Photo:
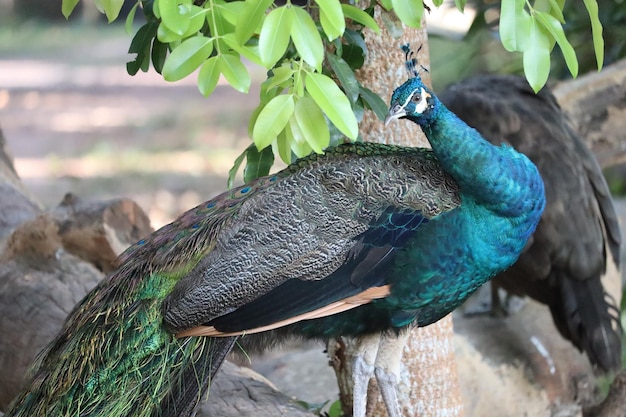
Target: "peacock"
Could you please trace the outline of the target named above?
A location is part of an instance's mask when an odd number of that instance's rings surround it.
[[[585,351],[591,362],[604,371],[618,371],[621,366],[621,331],[618,303],[604,290],[601,278],[610,262],[618,266],[621,240],[619,226],[607,184],[593,155],[572,127],[570,122],[547,87],[535,95],[525,80],[515,76],[484,75],[469,79],[448,88],[441,96],[442,101],[469,125],[479,130],[485,139],[497,145],[506,142],[526,155],[535,163],[544,180],[547,203],[543,216],[527,248],[512,267],[497,275],[492,283],[518,295],[527,295],[549,306],[557,329],[579,349]]]
[[[406,118],[423,128],[433,150],[368,143],[345,143],[299,160],[284,170],[243,185],[203,203],[129,248],[120,256],[119,265],[72,311],[62,330],[36,360],[27,386],[15,400],[5,417],[27,416],[190,417],[230,349],[261,350],[291,335],[323,339],[340,335],[354,336],[432,324],[460,305],[475,289],[516,261],[539,222],[545,202],[543,184],[535,164],[511,147],[491,145],[444,106],[413,69],[410,78],[393,92],[387,123]]]

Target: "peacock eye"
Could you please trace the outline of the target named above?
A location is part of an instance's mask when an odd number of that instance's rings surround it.
[[[412,96],[412,100],[414,103],[418,103],[421,102],[421,94],[417,93]]]

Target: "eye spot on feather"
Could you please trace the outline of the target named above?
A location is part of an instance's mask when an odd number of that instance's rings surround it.
[[[144,245],[146,243],[145,239],[143,239],[139,240],[136,244],[138,246]]]
[[[216,203],[213,201],[209,202],[206,206],[206,208],[210,209],[211,208],[215,207]]]
[[[251,193],[252,189],[253,188],[249,186],[245,186],[240,189],[236,190],[232,195],[231,197],[234,198],[240,198],[246,196],[246,195]]]

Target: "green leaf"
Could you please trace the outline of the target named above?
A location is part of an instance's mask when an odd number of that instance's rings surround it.
[[[161,22],[158,27],[157,34],[157,39],[164,43],[170,43],[175,42],[180,40],[184,37],[172,31],[166,26]]]
[[[201,65],[200,70],[198,76],[198,86],[200,93],[207,97],[213,92],[216,87],[218,83],[221,72],[220,71],[220,61],[219,56],[214,56],[209,58]]]
[[[189,75],[201,65],[210,55],[213,50],[213,40],[204,36],[197,36],[185,40],[179,46],[174,49],[166,60],[163,69],[163,76],[166,81],[177,81]]]
[[[108,22],[110,23],[117,19],[125,0],[101,0]]]
[[[132,7],[127,16],[125,23],[125,28],[126,32],[130,35],[132,34],[133,24],[137,9],[140,4],[138,0],[137,3]]]
[[[432,0],[435,7],[437,8],[443,4],[444,0]]]
[[[268,14],[264,21],[259,38],[259,46],[261,59],[267,68],[271,68],[284,54],[289,44],[289,36],[291,29],[293,15],[286,6],[277,8]]]
[[[79,1],[80,0],[62,0],[62,14],[67,20],[77,5]]]
[[[510,52],[515,51],[523,51],[526,46],[526,42],[530,35],[531,18],[529,14],[524,10],[525,0],[502,0],[499,25],[499,33],[502,44],[506,50]]]
[[[94,4],[100,13],[104,14],[105,12],[103,2],[105,0],[94,0]]]
[[[241,1],[232,1],[224,3],[215,1],[215,4],[219,10],[219,14],[223,17],[223,19],[231,25],[230,32],[234,32],[234,30],[239,18],[239,16],[245,4]]]
[[[369,108],[372,110],[381,121],[387,116],[388,110],[386,103],[375,93],[366,87],[360,86],[360,95]]]
[[[236,38],[239,43],[243,45],[255,32],[259,27],[265,16],[266,11],[272,4],[274,0],[246,0],[243,8],[238,18],[236,25]]]
[[[598,5],[596,0],[583,0],[589,14],[592,28],[592,34],[597,63],[598,67],[598,71],[602,69],[603,65],[604,57],[604,40],[602,34],[603,30],[602,25],[599,19],[598,10]]]
[[[191,0],[158,0],[158,7],[161,15],[162,23],[171,31],[182,36],[188,29],[190,22],[188,15],[191,5]]]
[[[306,156],[312,152],[312,149],[308,142],[305,140],[304,136],[294,118],[290,118],[289,122],[284,131],[285,133],[286,139],[291,146],[291,149],[295,155],[299,158]]]
[[[307,143],[306,139],[299,126],[295,117],[289,119],[287,127],[285,130],[289,132],[286,135],[293,147],[296,144],[300,144]],[[300,157],[302,153],[295,153]]]
[[[229,48],[243,56],[252,62],[260,66],[264,66],[258,53],[258,48],[252,46],[242,45],[237,41],[234,33],[228,33],[220,38],[227,44]]]
[[[324,50],[322,40],[314,22],[310,15],[300,7],[294,6],[290,8],[293,14],[290,34],[295,47],[302,59],[311,66],[319,71],[324,57]]]
[[[294,112],[294,102],[293,95],[280,95],[275,97],[266,104],[259,114],[253,129],[252,137],[258,149],[263,149],[271,144],[276,138],[279,133],[284,129]]]
[[[228,22],[228,21],[223,14],[224,8],[222,7],[223,1],[213,0],[208,0],[204,7],[208,10],[206,19],[209,27],[209,32],[215,40],[215,49],[219,51],[226,51],[228,48],[225,42],[222,38],[223,35],[229,33],[234,33],[234,25]]]
[[[355,31],[347,28],[343,36],[343,41],[347,43],[341,47],[341,57],[353,70],[361,68],[364,64],[367,53],[367,47],[361,33]],[[339,49],[336,54],[339,55]]]
[[[229,189],[233,186],[235,178],[241,166],[249,148],[253,148],[255,146],[252,144],[241,153],[235,160],[233,164],[233,166],[229,171],[228,179],[227,182],[227,186]]]
[[[159,5],[159,1],[155,0],[154,0],[150,3],[151,2],[146,2],[143,4],[144,8],[144,12],[151,9],[152,13],[156,18],[160,20],[161,19],[161,15]],[[152,6],[150,9],[150,5]]]
[[[161,42],[155,37],[153,41],[152,48],[151,57],[153,66],[156,72],[160,74],[162,73],[163,66],[168,52],[168,45]]]
[[[270,79],[264,81],[261,85],[260,98],[261,103],[265,104],[275,97],[282,93],[285,88],[273,87],[267,87],[270,83]]]
[[[342,3],[341,6],[343,13],[345,17],[350,19],[372,29],[376,34],[380,34],[380,29],[378,25],[374,19],[367,13],[357,7],[347,4]]]
[[[157,22],[148,22],[139,29],[133,38],[129,49],[129,53],[136,53],[137,55],[133,61],[127,63],[127,72],[131,75],[135,75],[141,68],[144,72],[148,70],[150,59],[150,50],[153,39],[156,35],[158,24]]]
[[[548,78],[550,67],[550,60],[551,40],[548,32],[532,18],[530,34],[526,48],[523,54],[523,65],[525,75],[530,85],[535,92],[539,91],[545,84]]]
[[[410,27],[420,28],[424,9],[422,0],[391,0],[394,10],[399,19],[406,25]]]
[[[345,30],[345,20],[340,2],[337,0],[315,0],[320,9],[320,23],[329,41],[330,41],[342,35]]]
[[[247,133],[250,138],[252,137],[253,130],[259,115],[269,100],[269,99],[266,101],[261,101],[258,106],[254,109],[250,116],[250,118],[248,122]],[[263,89],[261,86],[261,91],[263,91]]]
[[[363,54],[363,50],[359,47],[355,45],[351,44],[349,45],[345,45],[342,49],[342,59],[353,69],[359,69],[364,65],[365,61],[366,55]]]
[[[322,153],[324,148],[328,147],[330,138],[330,134],[323,114],[318,105],[309,97],[305,96],[296,102],[295,109],[295,119],[300,130],[303,136],[306,141],[316,153]]]
[[[332,79],[322,74],[312,73],[307,73],[305,81],[305,88],[318,105],[334,125],[348,137],[354,140],[358,134],[358,125],[348,99],[335,83]]]
[[[228,54],[222,54],[220,57],[220,69],[225,78],[234,89],[243,93],[248,93],[251,83],[250,76],[245,66],[241,61],[239,56]]]
[[[378,2],[382,5],[385,10],[390,11],[391,11],[393,7],[392,2],[391,0],[381,0]]]
[[[537,11],[549,12],[551,6],[550,5],[549,0],[534,0],[534,4],[533,5],[531,9],[530,7],[531,13]]]
[[[343,87],[347,97],[352,103],[357,100],[359,93],[359,84],[350,66],[341,58],[329,53],[326,57],[335,74]]]
[[[192,5],[189,10],[189,13],[186,14],[186,16],[189,20],[189,25],[186,31],[184,32],[183,37],[191,36],[195,34],[201,30],[204,24],[208,10],[198,6]]]
[[[358,100],[353,103],[351,103],[351,106],[354,114],[358,124],[361,122],[363,118],[365,110],[364,104],[363,104],[362,100]]]
[[[268,89],[278,86],[285,88],[292,83],[291,80],[295,71],[291,67],[289,64],[285,64],[272,70],[272,76],[267,79],[267,83],[265,84],[265,88]]]
[[[157,38],[164,43],[170,43],[189,37],[198,33],[201,29],[203,27],[208,10],[194,5],[192,5],[189,9],[185,16],[189,23],[184,33],[180,34],[171,30],[168,26],[161,22],[157,34]]]
[[[459,11],[464,12],[464,8],[466,4],[467,0],[454,0],[455,5]]]
[[[574,49],[566,38],[563,28],[558,20],[554,17],[546,12],[536,11],[534,15],[538,23],[542,25],[552,36],[555,39],[561,50],[567,65],[570,72],[574,78],[578,76],[578,63]]]
[[[292,160],[291,141],[288,140],[286,133],[288,129],[285,129],[278,135],[276,145],[277,143],[277,147],[278,153],[282,161],[287,164],[291,164]]]
[[[247,183],[260,177],[268,175],[274,161],[274,155],[271,147],[264,148],[260,151],[254,146],[249,146],[246,150],[246,155],[247,163],[243,171],[244,181]]]
[[[562,11],[562,6],[555,0],[548,0],[548,1],[550,5],[550,11],[549,13],[554,17],[561,23],[565,23],[564,17]]]

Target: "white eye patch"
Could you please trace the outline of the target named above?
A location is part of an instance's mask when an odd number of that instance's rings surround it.
[[[419,103],[416,104],[416,113],[422,114],[426,110],[428,106],[427,98],[432,97],[423,87],[419,87],[412,91],[405,102],[403,104],[401,108],[405,109],[408,104],[413,98],[417,91],[421,89],[420,94],[421,99]]]
[[[422,114],[427,109],[428,105],[427,98],[431,97],[431,95],[425,91],[423,87],[421,89],[421,99],[419,103],[417,103],[416,108],[416,112],[420,114]]]

